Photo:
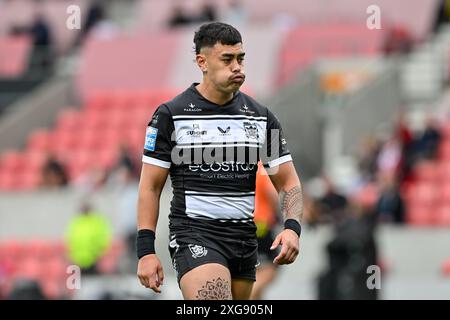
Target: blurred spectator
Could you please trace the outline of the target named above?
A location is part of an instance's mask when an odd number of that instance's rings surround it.
[[[87,170],[83,173],[74,181],[74,186],[85,194],[89,194],[98,190],[102,188],[106,184],[108,176],[107,171],[103,168],[97,166],[93,166]]]
[[[66,232],[65,240],[69,258],[73,263],[80,267],[83,274],[94,274],[98,273],[97,264],[99,260],[106,252],[110,246],[111,242],[111,230],[108,222],[104,217],[92,209],[88,203],[83,203],[80,213],[75,216],[70,223]]]
[[[44,15],[40,13],[36,13],[30,26],[14,26],[12,29],[12,34],[19,35],[26,34],[32,39],[32,48],[29,59],[27,72],[29,77],[36,77],[43,73],[49,72],[53,65],[54,61],[53,42],[52,33],[48,23]]]
[[[379,185],[381,193],[376,205],[375,211],[378,217],[381,222],[385,222],[404,223],[405,219],[405,212],[404,203],[399,191],[395,176],[391,174],[379,174]]]
[[[234,26],[241,26],[245,24],[246,23],[248,14],[244,6],[240,0],[235,0],[231,1],[228,7],[224,13],[222,18],[223,22],[230,24]]]
[[[67,186],[68,182],[68,178],[64,167],[55,157],[50,157],[45,164],[42,169],[42,181],[41,186],[47,188],[58,188]]]
[[[192,17],[188,16],[180,5],[177,5],[173,7],[171,16],[169,20],[169,25],[172,29],[173,28],[189,24],[193,21]]]
[[[216,11],[215,7],[211,1],[207,1],[205,2],[204,2],[200,12],[195,22],[201,23],[206,22],[212,22],[216,20]]]
[[[433,32],[437,32],[439,28],[442,24],[450,23],[450,0],[440,0],[439,4],[436,11],[433,26]]]
[[[379,141],[374,136],[370,136],[363,140],[357,154],[357,156],[359,169],[362,176],[363,180],[368,181],[374,181],[377,169],[377,158],[381,147]]]
[[[13,300],[45,300],[46,298],[39,283],[35,280],[23,279],[19,279],[15,281],[12,289],[6,299]]]
[[[324,176],[323,181],[325,190],[323,196],[319,198],[317,204],[319,212],[319,218],[321,222],[334,222],[338,221],[343,218],[347,204],[347,200],[345,196],[338,193],[329,178],[325,177]]]
[[[378,294],[377,290],[371,290],[366,286],[368,276],[367,269],[369,266],[377,264],[377,250],[374,236],[376,223],[375,216],[371,208],[373,204],[369,197],[359,195],[351,200],[351,204],[346,210],[347,215],[345,219],[336,225],[334,238],[328,244],[326,248],[328,259],[328,266],[326,270],[320,274],[318,281],[318,298],[329,300],[352,300],[361,299],[368,300],[377,299]]]
[[[402,155],[402,150],[400,142],[396,138],[392,137],[385,142],[381,148],[377,160],[377,164],[378,172],[382,174],[388,173],[389,174],[393,173],[398,174],[401,165]]]
[[[105,13],[104,0],[94,0],[91,4],[88,10],[86,19],[84,24],[75,42],[75,46],[81,45],[84,40],[89,34],[94,27],[100,22],[105,19]]]
[[[414,42],[411,34],[408,29],[402,26],[393,26],[387,31],[387,35],[385,39],[383,51],[386,55],[397,54],[407,54],[412,50]]]
[[[256,281],[254,284],[251,296],[251,300],[259,300],[263,298],[266,289],[274,280],[279,269],[277,265],[272,262],[279,253],[279,250],[271,250],[270,248],[275,239],[274,228],[277,224],[277,217],[279,217],[279,207],[278,194],[270,179],[261,163],[259,163],[256,181],[255,201],[254,220],[257,227],[258,253],[258,260],[260,264],[256,270]]]
[[[127,248],[127,256],[121,265],[126,272],[136,272],[135,267],[137,262],[135,245],[137,232],[136,225],[136,205],[138,198],[138,179],[135,172],[136,170],[136,166],[131,158],[129,153],[126,147],[123,144],[120,149],[120,154],[116,168],[112,172],[108,180],[108,185],[112,187],[120,195],[119,200],[120,223],[121,227],[120,233],[125,241]]]
[[[400,181],[409,180],[411,172],[411,170],[414,165],[415,160],[414,139],[413,135],[406,122],[404,113],[400,112],[396,117],[395,132],[395,137],[400,144],[401,155],[400,156],[400,161],[398,167],[398,177]]]
[[[440,141],[441,141],[441,135],[436,122],[432,117],[428,117],[426,121],[426,125],[425,129],[421,135],[418,140],[418,151],[420,155],[420,158],[425,159],[434,159],[436,156]]]

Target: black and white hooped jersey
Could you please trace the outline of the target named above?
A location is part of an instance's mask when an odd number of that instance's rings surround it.
[[[148,125],[145,140],[143,162],[169,169],[173,190],[173,198],[171,204],[170,227],[183,226],[188,220],[189,226],[229,237],[243,237],[253,235],[255,230],[253,219],[257,162],[261,160],[266,167],[274,167],[292,159],[283,136],[280,124],[274,115],[266,108],[247,95],[238,91],[226,105],[218,105],[207,100],[196,89],[196,83],[172,100],[159,106]]]

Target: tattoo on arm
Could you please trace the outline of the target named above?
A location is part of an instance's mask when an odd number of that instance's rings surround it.
[[[200,291],[199,289],[196,298],[199,300],[232,300],[231,289],[228,281],[224,280],[219,277],[215,280],[207,281],[205,285],[204,285]]]
[[[281,197],[281,210],[285,221],[288,219],[295,219],[301,223],[303,218],[303,199],[302,190],[301,186],[295,186],[295,187],[286,192],[282,192]]]

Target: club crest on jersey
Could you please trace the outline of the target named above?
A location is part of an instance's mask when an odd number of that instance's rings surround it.
[[[247,138],[252,139],[258,139],[259,137],[258,133],[258,129],[255,123],[253,122],[246,121],[245,123],[244,121],[244,128],[246,135]]]
[[[158,129],[153,127],[149,126],[146,131],[145,142],[144,149],[145,149],[149,151],[155,151],[156,142]]]
[[[186,112],[198,112],[202,111],[202,109],[197,107],[191,102],[186,109],[185,107],[184,110]]]
[[[191,251],[192,255],[192,256],[194,259],[202,257],[207,255],[208,252],[206,248],[202,246],[198,245],[189,244],[188,246],[190,251]]]

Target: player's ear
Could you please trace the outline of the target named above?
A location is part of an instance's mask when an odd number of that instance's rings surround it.
[[[196,55],[196,60],[197,64],[204,75],[207,71],[207,65],[206,58],[205,54],[200,53]]]

